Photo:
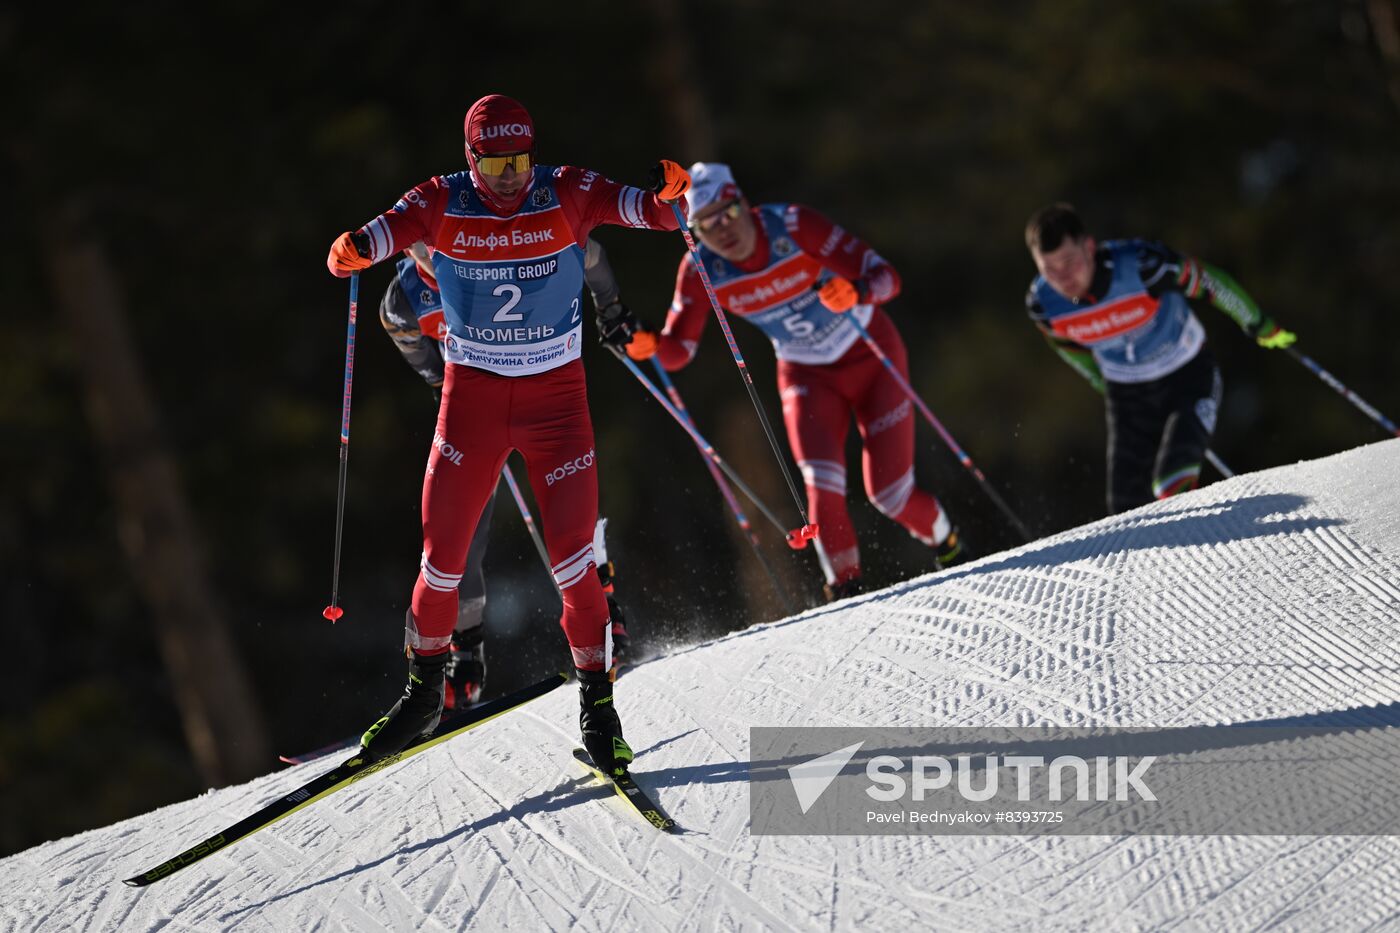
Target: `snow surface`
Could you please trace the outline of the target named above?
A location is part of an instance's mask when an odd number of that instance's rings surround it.
[[[1327,458],[1240,477],[886,590],[682,650],[634,669],[618,685],[619,704],[643,781],[690,835],[657,834],[585,776],[568,751],[576,743],[576,697],[569,687],[310,807],[147,889],[119,883],[249,813],[328,767],[316,761],[0,860],[0,930],[458,930],[466,928],[699,929],[1361,929],[1400,926],[1400,841],[1392,837],[977,837],[973,836],[753,837],[748,833],[747,742],[750,725],[1204,725],[1295,718],[1400,723],[1400,561],[1400,439]]]

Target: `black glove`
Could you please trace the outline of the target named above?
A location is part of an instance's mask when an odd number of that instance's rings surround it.
[[[640,329],[640,324],[634,314],[622,302],[618,301],[597,310],[597,325],[600,343],[622,349],[630,343],[634,334]]]

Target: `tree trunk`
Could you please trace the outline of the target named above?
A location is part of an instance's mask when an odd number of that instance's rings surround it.
[[[650,4],[657,29],[657,41],[653,44],[650,70],[656,78],[658,94],[671,121],[670,141],[685,158],[712,160],[717,158],[714,124],[710,108],[698,80],[699,70],[695,67],[693,50],[684,19],[691,11],[676,0],[651,0]]]
[[[42,234],[51,289],[78,353],[77,367],[90,427],[104,457],[106,477],[118,517],[120,540],[132,574],[148,606],[192,756],[206,786],[219,786],[265,773],[271,756],[266,730],[222,611],[213,595],[203,559],[203,549],[128,328],[124,301],[108,254],[86,222],[79,204],[72,203],[50,219]]]
[[[1373,35],[1387,73],[1387,88],[1394,103],[1400,109],[1400,20],[1394,0],[1367,0],[1367,8]]]

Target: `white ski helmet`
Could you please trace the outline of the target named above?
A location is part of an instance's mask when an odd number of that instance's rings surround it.
[[[689,216],[693,217],[697,212],[714,203],[720,203],[742,197],[742,192],[739,188],[728,165],[716,162],[696,162],[690,167],[691,185],[686,195]]]

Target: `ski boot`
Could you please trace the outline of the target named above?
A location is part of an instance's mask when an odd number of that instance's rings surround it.
[[[613,684],[608,671],[589,671],[577,670],[580,687],[580,725],[584,746],[598,769],[609,775],[616,776],[625,774],[634,757],[632,750],[623,737],[619,718],[613,703]]]
[[[935,556],[939,569],[945,569],[965,562],[971,558],[957,526],[953,526],[949,533],[942,542],[934,546]]]
[[[444,713],[465,709],[479,702],[483,687],[486,670],[482,627],[478,626],[467,630],[454,632],[445,670],[446,682],[444,701]]]
[[[361,739],[363,754],[371,762],[396,754],[420,735],[431,733],[438,725],[444,701],[445,681],[444,671],[449,659],[448,651],[426,656],[413,651],[409,666],[408,684],[403,695],[390,710],[365,732]]]
[[[858,595],[864,592],[863,584],[860,577],[853,577],[834,584],[823,584],[823,592],[827,602],[832,602]]]

